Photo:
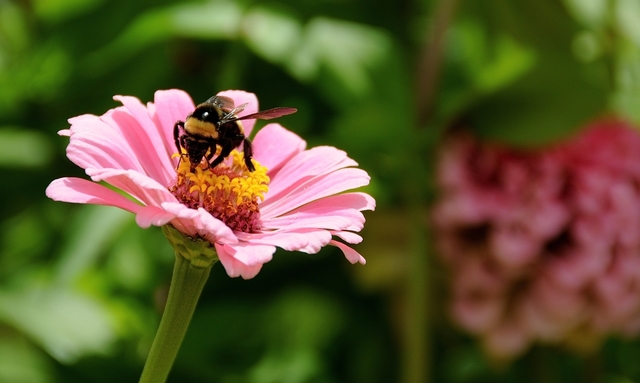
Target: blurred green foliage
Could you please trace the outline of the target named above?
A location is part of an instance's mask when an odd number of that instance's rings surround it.
[[[2,177],[0,227],[0,382],[20,383],[136,381],[157,326],[172,264],[172,253],[158,229],[139,230],[129,214],[110,208],[59,204],[45,199],[44,189],[55,177],[84,174],[63,156],[67,139],[55,136],[69,117],[85,113],[101,114],[116,105],[111,96],[126,93],[149,102],[155,90],[174,87],[187,90],[198,102],[223,89],[242,88],[257,93],[263,107],[296,106],[300,112],[282,120],[285,126],[303,136],[311,145],[330,144],[346,150],[373,178],[368,191],[378,199],[378,212],[369,215],[360,252],[370,261],[366,266],[350,266],[334,248],[313,256],[281,252],[251,281],[229,279],[220,267],[215,266],[170,379],[174,382],[398,382],[408,356],[402,339],[404,318],[413,312],[405,297],[412,227],[417,225],[414,198],[429,200],[429,155],[425,153],[448,127],[465,126],[488,138],[522,146],[539,145],[567,137],[585,122],[611,112],[640,123],[640,4],[635,0],[460,1],[453,17],[441,19],[437,1],[346,0],[202,1],[0,0],[0,173]],[[445,304],[435,267],[429,327],[431,376],[437,382],[558,382],[562,381],[627,382],[640,380],[640,342],[610,339],[599,354],[583,357],[543,346],[512,365],[496,369],[471,340],[452,329],[445,319]],[[441,70],[424,64],[421,57],[438,24],[447,27],[441,48],[427,52],[440,58]],[[437,97],[428,106],[414,96],[420,87],[430,87]],[[419,72],[434,70],[434,84],[416,83]],[[425,126],[415,126],[422,108],[433,111]]]

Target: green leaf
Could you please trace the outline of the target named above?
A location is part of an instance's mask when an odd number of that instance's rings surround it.
[[[637,47],[629,43],[620,42],[617,53],[617,61],[615,67],[615,76],[616,88],[611,100],[614,110],[640,124],[640,52]]]
[[[28,269],[37,261],[39,257],[44,255],[48,256],[48,246],[51,241],[51,232],[50,228],[43,225],[43,210],[41,205],[34,205],[14,216],[1,222],[0,227],[0,280],[4,277],[8,278],[18,271]]]
[[[551,52],[547,52],[533,71],[511,87],[478,102],[469,113],[470,124],[481,136],[519,146],[543,145],[564,138],[581,127],[581,125],[603,113],[607,107],[607,90],[597,83],[588,80],[586,68],[565,55],[555,55]]]
[[[455,54],[457,63],[467,71],[467,75],[472,79],[476,90],[482,93],[490,93],[511,83],[532,68],[537,57],[534,50],[519,43],[513,38],[506,34],[500,34],[491,40],[480,24],[472,21],[465,21],[456,26],[453,30],[453,44],[457,45]]]
[[[212,1],[205,3],[194,3],[181,5],[170,8],[167,11],[171,16],[170,24],[165,26],[172,30],[175,35],[179,36],[206,39],[234,39],[238,36],[243,18],[243,9],[237,2],[221,0],[222,1]]]
[[[49,362],[41,351],[21,337],[13,337],[5,332],[0,338],[0,381],[7,383],[49,383],[54,381],[51,377],[53,372]]]
[[[604,26],[607,17],[609,0],[563,0],[564,4],[573,17],[586,27],[593,28]]]
[[[163,8],[158,10],[146,12],[137,18],[121,33],[112,41],[109,44],[90,54],[80,63],[80,67],[86,74],[96,76],[104,73],[123,63],[126,60],[132,57],[142,49],[146,47],[164,40],[172,34],[172,13]]]
[[[14,168],[34,168],[43,167],[48,164],[51,160],[53,152],[51,139],[46,135],[40,132],[20,127],[0,127],[0,166]]]
[[[0,116],[19,109],[25,101],[31,101],[40,104],[53,99],[59,92],[62,85],[67,79],[72,71],[73,64],[67,53],[57,45],[40,45],[28,54],[13,56],[11,61],[4,68],[0,64],[0,112]]]
[[[617,25],[620,31],[629,39],[634,42],[635,46],[640,48],[640,3],[636,0],[617,0],[615,10]]]
[[[300,22],[291,16],[277,10],[261,7],[257,7],[251,9],[245,16],[243,24],[243,31],[248,46],[255,52],[269,61],[277,63],[283,63],[289,59],[294,50],[299,47],[302,33],[302,26]]]
[[[34,11],[38,17],[46,22],[59,23],[66,20],[87,12],[102,4],[104,0],[34,0],[32,4]]]
[[[508,36],[499,36],[496,42],[495,52],[495,56],[492,60],[487,62],[475,73],[476,88],[483,92],[491,92],[504,86],[514,81],[532,68],[535,62],[535,55],[533,50],[525,48]]]
[[[20,283],[21,287],[0,291],[0,320],[10,325],[24,333],[33,341],[38,344],[52,356],[62,362],[70,363],[87,354],[104,354],[113,345],[116,335],[107,310],[93,299],[68,289],[56,288],[30,280]]]
[[[112,207],[90,205],[83,206],[75,220],[70,225],[67,232],[70,236],[66,238],[65,245],[58,258],[58,263],[54,271],[54,279],[61,284],[72,284],[85,273],[96,266],[100,256],[104,254],[104,248],[116,238],[132,222],[133,216],[128,212]]]
[[[0,69],[5,65],[4,54],[7,53],[20,52],[26,49],[29,45],[30,35],[27,24],[27,16],[23,9],[12,2],[0,2]]]
[[[158,8],[144,13],[139,16],[109,44],[89,55],[84,61],[81,66],[87,74],[98,75],[113,69],[140,52],[144,48],[157,44],[171,37],[184,37],[208,39],[229,39],[237,37],[242,17],[242,9],[235,3],[222,0],[205,3],[194,3]]]
[[[305,27],[305,33],[300,46],[288,64],[290,73],[301,80],[308,80],[317,78],[323,68],[334,77],[344,90],[356,97],[361,97],[371,90],[373,81],[370,75],[371,69],[380,65],[390,54],[392,45],[391,39],[387,33],[366,25],[320,17],[311,20]]]

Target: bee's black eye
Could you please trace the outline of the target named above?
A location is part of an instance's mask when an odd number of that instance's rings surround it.
[[[218,114],[216,110],[208,105],[201,105],[196,108],[192,114],[192,118],[193,117],[204,122],[215,123],[219,120]]]
[[[217,116],[214,111],[208,110],[204,109],[206,110],[201,110],[197,115],[197,116],[200,120],[214,123],[218,120]]]

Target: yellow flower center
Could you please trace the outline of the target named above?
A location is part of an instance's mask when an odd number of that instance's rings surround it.
[[[230,155],[224,162],[212,169],[203,161],[191,172],[191,165],[187,156],[183,153],[177,169],[177,179],[175,184],[169,189],[180,202],[191,208],[203,208],[234,230],[252,233],[259,231],[261,224],[258,203],[264,200],[264,195],[268,190],[269,177],[266,175],[267,169],[254,160],[255,171],[249,171],[244,162],[243,154],[233,149]]]

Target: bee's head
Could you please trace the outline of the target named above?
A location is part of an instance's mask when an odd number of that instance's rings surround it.
[[[212,124],[216,126],[220,119],[222,113],[219,107],[212,104],[205,103],[198,106],[190,116],[200,121]]]
[[[220,108],[210,103],[204,103],[197,106],[193,112],[186,118],[184,128],[187,134],[195,135],[217,139],[219,134],[218,131],[222,112]]]

